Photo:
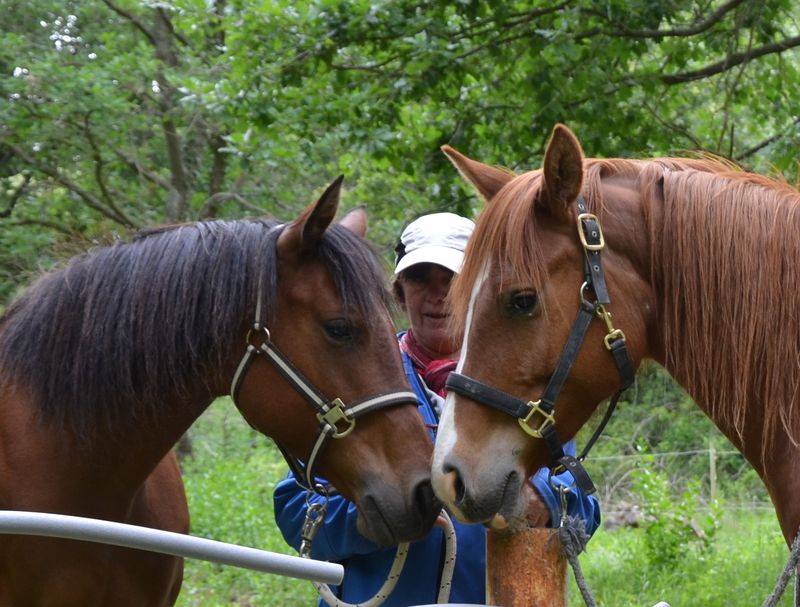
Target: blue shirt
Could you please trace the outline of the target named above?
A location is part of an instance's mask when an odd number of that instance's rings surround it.
[[[334,588],[337,596],[350,603],[362,602],[372,597],[384,582],[395,555],[395,548],[383,548],[360,535],[356,528],[357,512],[355,505],[336,493],[329,498],[325,523],[320,529],[313,543],[312,558],[339,562],[346,568],[342,585]],[[408,557],[396,587],[383,605],[387,607],[402,607],[436,602],[444,550],[443,532],[435,526],[428,536],[410,545]],[[466,525],[454,520],[457,542],[457,555],[450,598],[452,603],[483,603],[485,599],[485,547],[486,529],[481,525]],[[277,523],[288,544],[299,550],[306,507],[306,494],[291,474],[277,486],[274,495],[274,510]],[[595,531],[600,521],[599,505],[595,497],[584,495],[573,487],[567,495],[568,514],[584,519],[589,535]],[[407,355],[402,353],[404,367],[409,381],[419,401],[419,412],[426,424],[436,427],[438,419],[421,380]],[[551,521],[559,521],[561,516],[559,498],[548,481],[548,471],[542,468],[530,480],[550,512]],[[569,472],[553,477],[554,482],[563,486],[573,486],[573,480]],[[567,453],[575,455],[575,444],[571,441],[564,446]],[[319,501],[321,497],[314,495],[310,501]],[[326,605],[321,599],[320,606]]]

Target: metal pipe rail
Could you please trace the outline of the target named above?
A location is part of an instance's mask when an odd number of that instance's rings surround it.
[[[67,515],[21,511],[0,511],[0,534],[29,535],[60,538],[100,543],[214,562],[258,571],[307,580],[338,585],[343,580],[344,571],[342,565],[271,552],[183,534],[115,522]]]

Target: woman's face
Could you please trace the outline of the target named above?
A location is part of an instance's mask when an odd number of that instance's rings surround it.
[[[449,315],[445,306],[445,300],[453,276],[453,272],[437,264],[424,263],[412,266],[400,274],[398,279],[402,292],[398,294],[409,319],[411,328],[418,343],[435,355],[444,357],[457,353],[458,347],[448,332]]]

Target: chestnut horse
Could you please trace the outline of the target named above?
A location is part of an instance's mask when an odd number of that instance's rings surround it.
[[[87,516],[187,533],[187,503],[172,446],[216,396],[225,395],[248,344],[265,337],[248,333],[258,308],[270,332],[271,342],[324,395],[351,404],[394,390],[409,396],[352,422],[348,416],[330,420],[335,430],[352,430],[343,440],[331,440],[317,458],[317,469],[359,507],[358,528],[363,535],[384,545],[419,538],[431,528],[439,508],[430,485],[431,443],[408,389],[386,302],[385,278],[375,254],[362,239],[367,222],[363,210],[352,211],[334,226],[341,178],[285,228],[272,221],[211,221],[152,230],[128,242],[100,248],[72,260],[65,268],[43,276],[9,306],[0,323],[0,508]],[[7,535],[0,542],[0,606],[169,606],[175,602],[182,579],[183,560],[168,556],[75,541]],[[248,422],[297,458],[308,459],[321,424],[309,403],[264,356],[255,356],[238,383],[237,405]]]
[[[449,393],[434,452],[433,479],[435,492],[461,518],[472,522],[513,523],[521,520],[523,479],[553,460],[544,440],[528,435],[531,430],[551,425],[536,404],[554,374],[578,309],[598,295],[581,288],[587,276],[584,263],[592,255],[586,239],[595,237],[595,249],[602,252],[602,264],[615,330],[622,330],[633,370],[645,359],[655,360],[669,371],[759,473],[771,496],[786,542],[793,540],[800,524],[800,300],[800,194],[791,187],[710,159],[659,158],[650,160],[585,159],[575,135],[558,124],[547,147],[542,169],[517,175],[471,160],[449,148],[444,150],[461,173],[488,202],[466,251],[465,264],[451,291],[455,321],[465,328],[457,374],[505,393],[511,403],[522,402],[531,417],[526,424],[461,393]],[[571,438],[588,420],[602,400],[620,389],[621,375],[608,347],[617,338],[601,319],[592,321],[552,411],[555,434],[563,441]]]

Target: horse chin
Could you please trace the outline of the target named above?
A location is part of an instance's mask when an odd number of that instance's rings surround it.
[[[424,508],[408,512],[399,510],[390,503],[380,503],[372,496],[367,496],[361,499],[356,503],[358,514],[356,521],[356,528],[361,535],[380,546],[395,546],[400,543],[416,541],[425,537],[433,526],[442,507],[440,502],[434,498],[432,488],[426,492],[426,498]]]
[[[399,541],[378,510],[370,511],[369,516],[365,515],[363,511],[359,508],[356,524],[356,528],[361,535],[367,539],[381,546],[390,546],[397,545]]]

